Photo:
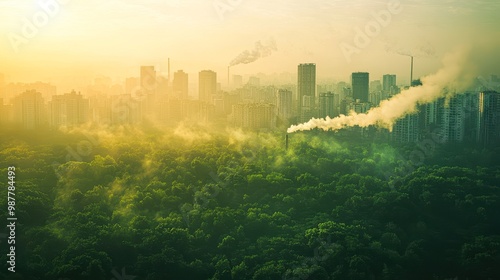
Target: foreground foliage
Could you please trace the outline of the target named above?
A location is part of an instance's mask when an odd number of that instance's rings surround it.
[[[186,128],[169,132],[126,129],[109,132],[93,132],[91,138],[81,131],[39,135],[38,141],[26,136],[2,135],[0,161],[3,175],[11,164],[17,168],[17,213],[19,221],[16,244],[16,276],[2,272],[1,279],[112,279],[118,275],[133,275],[140,279],[448,279],[497,279],[500,275],[500,175],[497,150],[440,146],[420,164],[409,167],[407,157],[416,147],[394,147],[386,143],[374,144],[367,140],[343,141],[328,133],[310,133],[290,135],[290,150],[284,150],[283,135],[250,134],[239,131],[211,132]],[[5,198],[7,182],[3,179],[2,190]],[[1,245],[2,252],[8,251],[3,238]],[[6,264],[6,254],[1,254],[0,261]],[[5,211],[1,211],[0,219],[5,220]],[[6,201],[2,201],[1,209],[6,209]]]

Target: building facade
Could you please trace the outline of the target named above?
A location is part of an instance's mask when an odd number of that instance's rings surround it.
[[[281,89],[277,90],[277,98],[276,102],[277,106],[277,114],[279,118],[282,122],[287,123],[290,118],[292,117],[293,113],[293,106],[292,108],[293,101],[292,92],[288,90],[284,89]]]
[[[355,72],[357,73],[352,73],[352,87],[353,99],[355,100],[359,99],[362,102],[369,102],[369,73],[363,72]]]
[[[27,91],[18,96],[13,99],[13,119],[15,124],[19,125],[25,129],[36,129],[41,127],[46,124],[46,109],[45,105],[44,100],[41,93],[33,90]]]
[[[337,108],[336,103],[338,96],[331,92],[326,92],[328,93],[321,93],[319,96],[319,117],[322,118],[330,117],[331,118],[338,116],[338,112]]]
[[[52,127],[69,126],[74,126],[82,124],[89,120],[89,99],[84,99],[82,95],[74,91],[63,95],[57,95],[53,96],[51,101],[49,104],[49,123]]]
[[[315,115],[314,113],[316,102],[316,64],[310,63],[298,65],[298,81],[297,85],[298,103],[299,121],[304,122],[308,120]]]

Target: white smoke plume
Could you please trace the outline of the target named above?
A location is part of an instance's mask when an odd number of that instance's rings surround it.
[[[256,41],[254,50],[246,50],[238,55],[237,57],[230,62],[229,66],[234,66],[240,64],[246,64],[251,63],[261,58],[271,55],[273,51],[277,51],[276,41],[272,37],[265,45],[260,41]]]
[[[404,90],[399,94],[394,96],[388,100],[382,101],[378,107],[373,108],[366,113],[360,114],[352,112],[348,116],[342,115],[335,118],[318,119],[314,118],[305,123],[291,126],[287,131],[289,133],[313,129],[334,130],[352,126],[367,127],[373,125],[391,130],[394,122],[408,114],[413,113],[417,111],[417,105],[430,103],[442,97],[450,97],[457,93],[466,91],[474,82],[475,78],[482,73],[491,73],[500,71],[500,61],[498,53],[498,47],[500,44],[494,44],[490,42],[481,44],[475,47],[463,47],[459,48],[454,52],[445,56],[443,60],[443,67],[435,73],[422,78],[422,85]]]

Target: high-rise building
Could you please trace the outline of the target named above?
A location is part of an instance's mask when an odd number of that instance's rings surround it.
[[[439,108],[441,101],[439,100],[435,100],[435,101],[425,104],[421,105],[421,107],[418,114],[419,114],[420,121],[419,125],[421,130],[426,132],[430,132],[431,128],[432,128],[438,125],[441,120],[438,115],[441,111]]]
[[[82,95],[74,91],[63,95],[57,95],[53,96],[49,106],[49,121],[50,125],[54,127],[65,126],[73,126],[82,124],[89,120],[89,100],[82,97]]]
[[[440,119],[441,136],[445,142],[456,142],[458,143],[463,142],[464,138],[465,130],[465,95],[460,94],[455,96],[448,101],[443,104],[444,106],[439,110],[441,114]]]
[[[350,97],[351,92],[351,88],[348,83],[344,82],[338,82],[337,85],[336,91],[339,95],[340,100],[344,100],[346,97]]]
[[[394,142],[403,143],[417,142],[419,139],[419,119],[418,114],[414,113],[415,114],[407,114],[404,118],[397,120],[393,126],[393,130],[391,135]]]
[[[276,117],[275,106],[271,104],[261,103],[249,103],[245,104],[239,104],[233,105],[233,110],[231,118],[233,124],[239,127],[252,129],[257,130],[265,130],[272,129],[276,127]]]
[[[226,116],[231,114],[232,110],[232,106],[238,104],[242,102],[241,94],[228,93],[224,93],[223,95],[224,105],[224,113]]]
[[[374,80],[369,83],[369,87],[371,93],[372,92],[382,91],[382,85],[380,80]]]
[[[396,75],[392,74],[385,74],[387,75],[383,75],[383,91],[387,93],[390,93],[392,89],[392,88],[396,86]]]
[[[18,96],[13,99],[14,122],[20,125],[26,129],[35,129],[40,127],[45,124],[45,116],[46,116],[44,99],[42,98],[42,94],[33,90],[31,91],[27,91]]]
[[[278,91],[277,89],[277,114],[280,119],[284,122],[286,123],[292,116],[292,103],[293,105],[292,91],[283,89],[279,89]]]
[[[213,106],[201,101],[195,100],[183,100],[183,115],[185,119],[194,121],[198,122],[205,122],[209,120],[213,119]]]
[[[217,76],[216,72],[209,70],[204,70],[199,72],[199,100],[208,103],[206,104],[211,104],[213,96],[217,93]]]
[[[157,85],[156,76],[156,72],[154,66],[141,66],[140,73],[140,83],[141,89],[145,95],[152,94],[154,94],[156,90]]]
[[[302,105],[299,118],[300,122],[306,122],[310,120],[311,118],[316,117],[315,111],[314,108],[315,108],[314,103],[314,97],[309,95],[304,95],[301,100],[302,104]]]
[[[316,102],[316,64],[310,63],[298,65],[298,82],[297,86],[298,102],[298,110],[301,123],[307,121],[315,115],[313,113]]]
[[[322,118],[326,118],[327,116],[331,118],[335,117],[338,115],[338,111],[336,110],[335,97],[339,97],[331,92],[326,92],[328,93],[321,93],[319,96],[319,117]]]
[[[384,91],[371,91],[369,95],[369,102],[374,106],[378,106],[382,100],[384,100],[386,96],[383,92]]]
[[[352,73],[352,89],[354,101],[358,99],[362,102],[369,102],[369,73],[363,72],[355,72],[357,73]]]
[[[475,143],[476,139],[479,129],[477,126],[478,120],[478,115],[479,92],[473,91],[464,93],[464,113],[465,125],[464,123],[465,128],[464,141],[471,144]]]
[[[180,70],[174,73],[173,86],[173,92],[174,96],[180,99],[187,99],[188,97],[188,74],[183,71],[184,70]]]
[[[490,145],[494,143],[498,143],[500,139],[500,93],[493,91],[484,91],[479,93],[478,98],[478,110],[477,125],[478,129],[477,140],[480,143],[484,145]]]
[[[168,107],[166,111],[168,112],[168,116],[167,121],[169,123],[175,123],[181,121],[185,118],[184,110],[183,106],[184,100],[180,99],[169,99],[168,102]]]

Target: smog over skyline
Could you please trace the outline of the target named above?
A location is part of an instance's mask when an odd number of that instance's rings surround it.
[[[0,0],[0,224],[0,279],[73,280],[133,279],[166,280],[288,280],[297,279],[326,280],[500,279],[500,0],[487,0],[43,0]]]

